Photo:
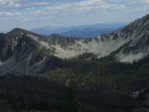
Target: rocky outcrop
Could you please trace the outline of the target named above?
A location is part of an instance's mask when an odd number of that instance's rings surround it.
[[[52,61],[52,56],[49,55],[51,54],[44,53],[44,54],[37,52],[39,49],[43,48],[44,52],[47,51],[51,51],[47,49],[52,48],[55,53],[51,53],[60,58],[70,58],[75,57],[81,54],[86,52],[96,54],[97,58],[99,58],[110,55],[111,55],[112,52],[113,57],[117,58],[118,61],[127,62],[131,62],[135,60],[138,60],[148,55],[149,55],[149,14],[133,22],[121,29],[112,33],[105,34],[92,38],[85,39],[73,37],[64,37],[57,34],[53,34],[47,37],[37,34],[18,28],[13,29],[12,31],[5,34],[0,33],[0,72],[1,74],[5,74],[11,72],[25,73],[27,74],[32,73],[43,72],[50,69],[51,68],[56,68],[52,65],[54,65]]]
[[[0,67],[0,71],[1,75],[7,74],[14,73],[17,75],[22,74],[30,74],[35,73],[45,72],[46,71],[44,67],[48,65],[46,64],[49,64],[49,68],[46,69],[48,69],[53,66],[50,65],[53,63],[46,63],[51,61],[49,60],[52,60],[52,57],[43,55],[41,54],[36,51],[44,46],[48,46],[49,45],[45,42],[47,38],[43,36],[36,34],[20,29],[17,28],[6,34],[0,34],[0,63],[1,61]],[[44,68],[44,71],[43,70]]]
[[[73,45],[78,41],[83,40],[81,38],[71,37],[65,37],[57,34],[53,34],[49,36],[48,35],[49,40],[49,44],[52,45],[56,45],[54,46],[59,45],[60,45],[60,47],[64,48],[68,48],[68,47]]]
[[[105,34],[98,36],[94,38],[83,39],[81,38],[65,37],[55,34],[49,36],[49,41],[48,39],[49,44],[54,46],[56,49],[58,53],[58,54],[55,55],[61,58],[69,58],[74,57],[82,53],[87,52],[96,54],[98,57],[99,58],[110,55],[110,53],[119,49],[120,48],[122,49],[116,53],[115,56],[119,61],[126,62],[131,62],[135,60],[141,59],[143,57],[148,55],[149,47],[148,45],[149,41],[149,14],[140,19],[138,19],[121,29],[112,33]]]

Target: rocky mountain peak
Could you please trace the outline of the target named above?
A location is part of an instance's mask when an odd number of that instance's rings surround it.
[[[57,34],[53,34],[47,37],[49,37],[49,44],[58,45],[60,45],[62,47],[67,47],[71,45],[75,44],[75,42],[81,40],[81,38],[75,37],[65,37]]]
[[[15,28],[10,32],[19,32],[24,31],[22,32],[26,31],[26,30],[19,28]]]
[[[125,62],[133,62],[134,60],[138,60],[144,57],[149,55],[149,14],[145,16],[133,22],[121,29],[112,33],[109,33],[98,36],[95,38],[91,38],[85,39],[73,37],[65,37],[57,34],[53,34],[47,37],[19,28],[16,28],[12,30],[12,31],[5,34],[0,34],[0,60],[3,64],[0,65],[0,72],[4,74],[8,72],[17,71],[19,68],[19,73],[23,73],[23,72],[27,73],[38,72],[45,70],[45,66],[46,66],[48,70],[51,66],[50,63],[51,57],[47,55],[43,55],[35,51],[41,48],[45,48],[42,50],[49,51],[49,47],[54,47],[56,53],[53,55],[63,59],[68,58],[76,57],[81,54],[86,53],[91,53],[97,57],[99,59],[107,56],[112,57],[118,61]],[[8,70],[6,71],[5,69],[7,66]],[[21,68],[26,68],[26,70],[25,70]]]
[[[22,36],[31,38],[34,37],[39,39],[40,40],[44,40],[47,38],[45,36],[31,32],[30,31],[19,28],[14,28],[14,29],[6,34],[7,36],[12,37],[18,37]]]
[[[59,37],[61,36],[61,35],[54,33],[56,34],[52,34],[47,37],[56,37],[54,38]]]

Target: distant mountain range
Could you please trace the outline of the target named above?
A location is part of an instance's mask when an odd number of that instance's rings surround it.
[[[35,73],[39,72],[39,73],[47,71],[50,69],[55,67],[54,63],[53,65],[53,60],[50,55],[51,55],[50,51],[55,52],[54,55],[55,56],[63,59],[67,59],[74,58],[83,53],[93,53],[98,59],[102,58],[106,56],[112,56],[112,57],[117,59],[117,61],[126,62],[133,62],[134,60],[138,60],[148,55],[149,55],[149,37],[148,39],[149,31],[149,15],[147,15],[142,18],[137,20],[122,28],[117,31],[114,32],[101,35],[94,38],[89,38],[85,39],[76,37],[65,37],[57,34],[53,34],[49,36],[45,36],[41,35],[28,31],[18,28],[13,29],[12,31],[5,34],[0,34],[0,72],[1,74],[5,74],[13,72],[13,73],[20,74],[24,73],[26,74]],[[92,31],[98,30],[96,29],[92,29]],[[87,30],[91,30],[90,28],[88,29],[84,29]],[[53,50],[51,51],[51,45]]]
[[[59,33],[60,35],[68,37],[77,37],[86,38],[90,38],[95,37],[102,34],[113,32],[121,28],[102,28],[104,29],[100,28],[84,28],[82,29],[74,29],[63,33]]]
[[[42,28],[39,28],[31,29],[32,33],[33,32],[47,36],[51,34],[59,34],[63,36],[72,37],[79,37],[84,38],[95,37],[102,34],[107,33],[109,33],[117,30],[121,28],[127,24],[129,23],[124,23],[120,22],[118,23],[106,24],[102,24],[86,25],[75,26],[69,27],[54,27],[46,26]]]
[[[67,37],[57,34],[53,34],[46,36],[39,34],[19,28],[15,28],[11,31],[7,33],[0,33],[0,112],[7,112],[11,111],[20,112],[31,112],[35,111],[44,112],[48,111],[53,112],[120,112],[149,112],[149,13],[143,17],[138,19],[122,28],[116,31],[96,36],[97,37],[91,38]],[[85,32],[89,37],[92,32],[98,32],[100,28],[95,25],[90,27],[87,26],[79,28],[75,28],[72,32],[80,33],[82,37]],[[103,33],[106,30],[120,27],[121,26],[112,27],[102,26]],[[71,87],[67,92],[67,87]],[[49,31],[48,26],[46,31]],[[60,32],[61,28],[58,28]],[[63,31],[67,29],[64,28]]]

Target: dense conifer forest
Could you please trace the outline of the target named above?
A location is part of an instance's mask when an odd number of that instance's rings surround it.
[[[149,57],[145,57],[145,58],[135,62],[131,63],[124,63],[118,62],[114,59],[110,60],[106,57],[99,60],[96,59],[94,55],[89,53],[86,53],[81,55],[76,58],[69,60],[64,60],[54,57],[53,58],[56,67],[51,70],[45,74],[35,74],[29,75],[15,76],[15,74],[9,74],[0,77],[0,108],[2,112],[11,110],[17,112],[24,110],[37,110],[51,112],[132,112],[136,109],[142,107],[146,107],[143,101],[146,94],[144,94],[136,99],[133,97],[133,93],[148,87],[149,81],[148,83],[149,77]]]

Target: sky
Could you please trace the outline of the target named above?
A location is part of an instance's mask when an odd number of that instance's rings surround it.
[[[9,31],[17,27],[29,30],[35,28],[48,26],[55,27],[59,27],[61,26],[66,27],[83,25],[90,24],[104,23],[125,22],[129,22],[142,17],[149,13],[149,0],[0,0],[0,31]]]

